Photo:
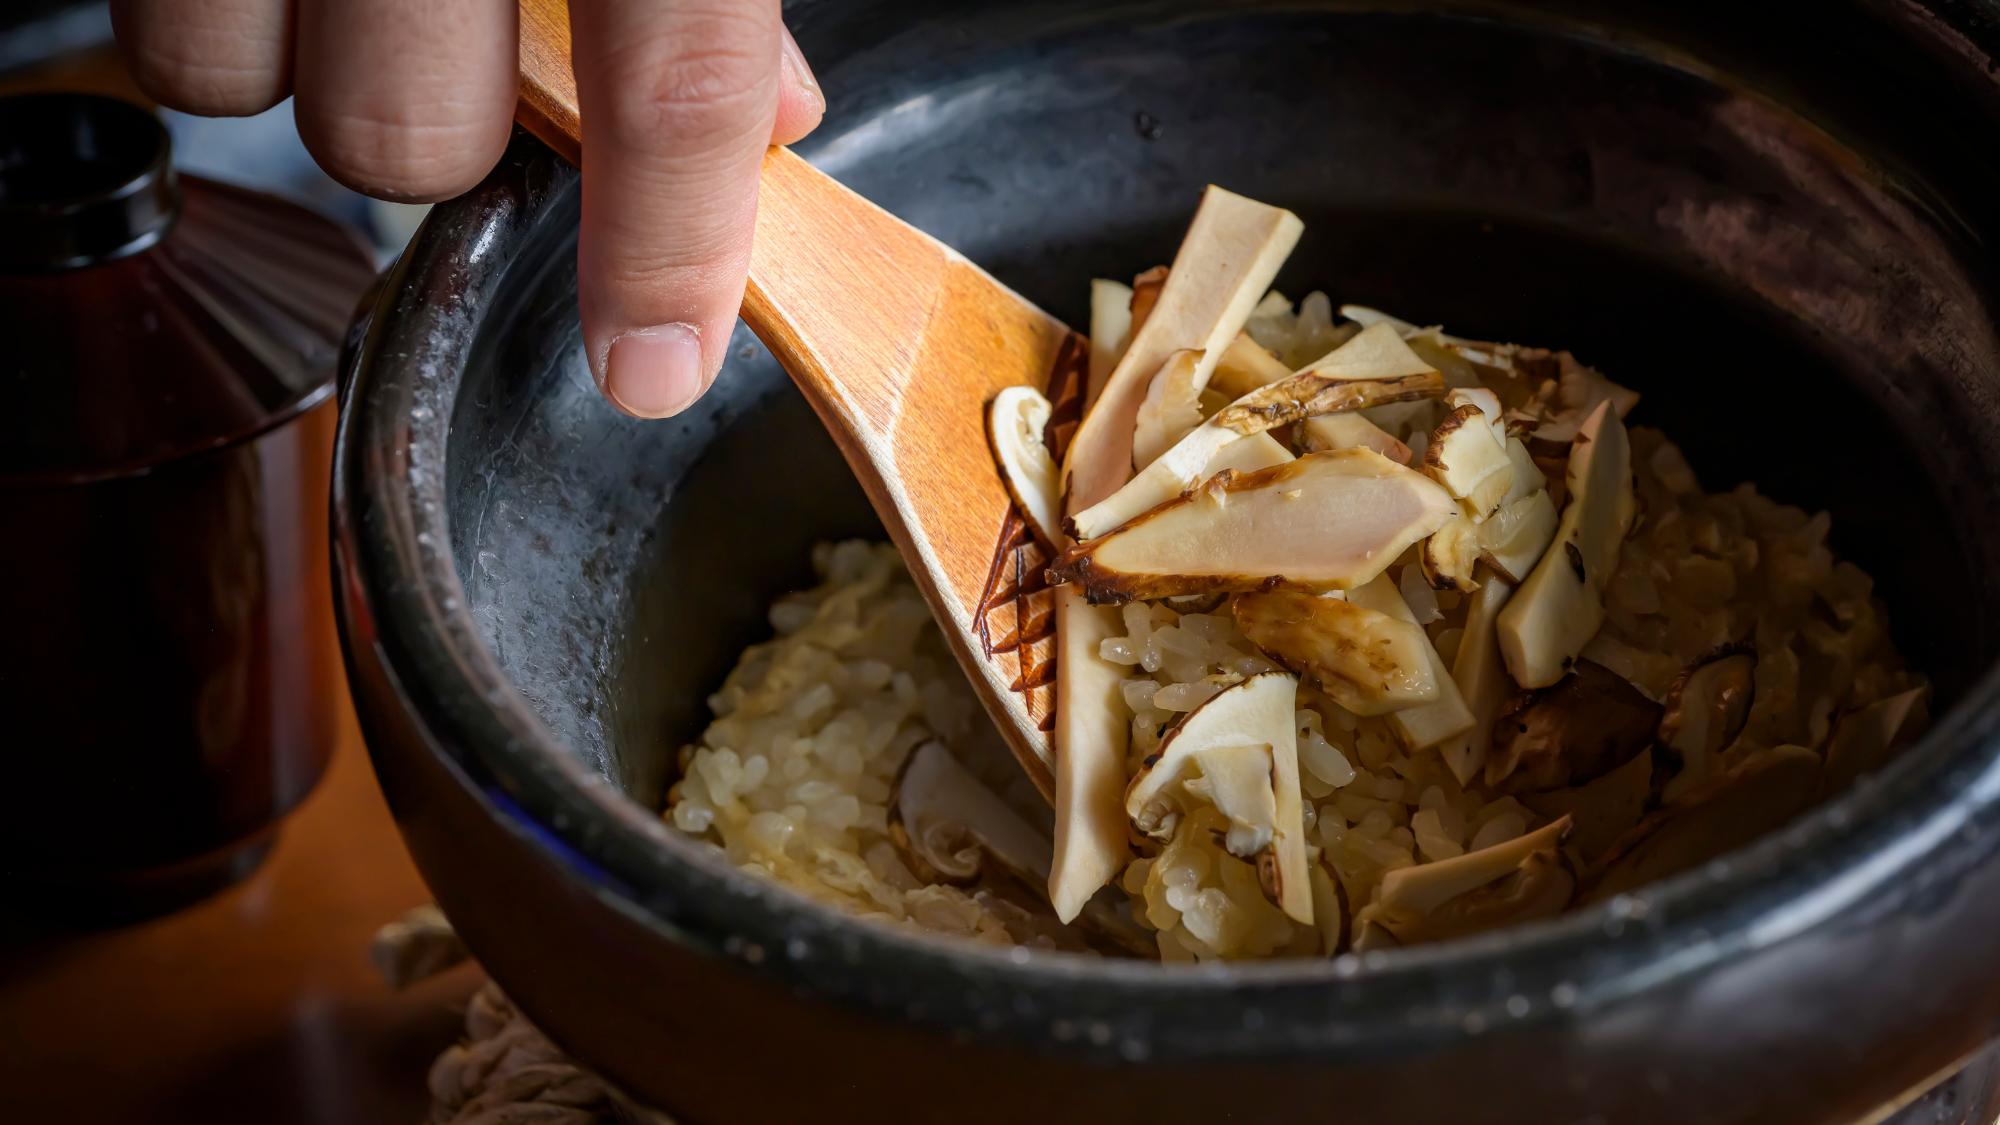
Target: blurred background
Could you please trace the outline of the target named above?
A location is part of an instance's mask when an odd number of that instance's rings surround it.
[[[425,1073],[438,1052],[457,1038],[464,1004],[478,980],[465,968],[398,993],[369,964],[370,941],[380,927],[429,900],[383,806],[341,686],[337,654],[316,653],[334,684],[308,710],[332,749],[317,784],[258,846],[240,879],[187,905],[109,920],[45,908],[10,885],[32,861],[13,854],[0,860],[7,906],[0,909],[0,1121],[388,1122],[424,1120],[428,1104]],[[298,142],[288,103],[254,118],[210,121],[162,111],[180,172],[271,195],[325,217],[372,247],[374,269],[394,260],[424,209],[375,203],[339,187],[320,172]],[[0,4],[0,95],[37,91],[89,91],[145,104],[117,59],[106,4],[7,0]],[[343,274],[341,291],[321,294],[345,322],[371,270]],[[18,762],[64,752],[0,730],[0,750]],[[0,402],[10,379],[33,375],[35,348],[17,349],[14,363],[0,356]],[[0,470],[0,520],[21,508],[7,496],[7,472]],[[281,503],[289,495],[267,477],[261,486]],[[330,434],[331,402],[313,408]],[[301,518],[324,522],[323,499]],[[47,793],[26,792],[16,802],[49,801]],[[331,648],[330,632],[311,643]]]

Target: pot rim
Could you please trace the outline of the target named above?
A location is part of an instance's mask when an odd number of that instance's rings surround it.
[[[334,508],[344,638],[351,659],[376,664],[430,749],[460,767],[496,817],[531,835],[606,902],[671,941],[734,961],[793,990],[972,1035],[1003,1034],[1107,1061],[1276,1057],[1338,1046],[1376,1050],[1428,1045],[1578,1014],[1836,923],[1851,910],[1911,894],[1915,873],[2000,804],[2000,664],[1992,667],[1897,761],[1778,831],[1705,866],[1553,919],[1438,944],[1330,958],[1183,966],[984,946],[860,921],[729,865],[717,849],[679,833],[571,754],[506,678],[475,624],[451,554],[443,460],[454,396],[482,303],[500,287],[514,256],[494,254],[568,214],[561,202],[576,174],[530,138],[518,136],[505,162],[474,191],[434,212],[391,273],[355,356],[337,443]]]

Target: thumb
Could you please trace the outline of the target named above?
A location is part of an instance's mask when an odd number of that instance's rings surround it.
[[[572,3],[573,55],[583,129],[582,224],[579,239],[579,300],[588,355],[600,386],[615,405],[638,418],[676,415],[694,402],[719,372],[743,297],[761,163],[775,128],[786,71],[780,0],[577,0]]]

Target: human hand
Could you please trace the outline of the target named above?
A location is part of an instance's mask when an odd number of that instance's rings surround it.
[[[721,367],[744,291],[761,161],[767,145],[796,142],[818,125],[825,103],[808,66],[782,21],[779,0],[571,0],[573,52],[584,133],[578,300],[593,374],[611,402],[634,417],[667,417],[687,408],[710,385]],[[208,116],[258,113],[294,94],[301,139],[330,175],[360,192],[415,203],[452,197],[474,186],[496,163],[508,140],[518,84],[517,8],[514,0],[113,0],[114,25],[139,87],[166,106]]]

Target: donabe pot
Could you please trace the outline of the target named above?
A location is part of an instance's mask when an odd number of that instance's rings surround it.
[[[826,125],[803,150],[829,172],[954,245],[1074,324],[1084,320],[1087,277],[1130,273],[1167,259],[1205,183],[1296,209],[1308,231],[1279,284],[1292,295],[1316,287],[1471,334],[1559,344],[1646,393],[1639,418],[1679,438],[1711,489],[1751,479],[1780,500],[1833,512],[1836,549],[1874,574],[1907,654],[1936,681],[1939,717],[1928,737],[1884,773],[1757,845],[1669,882],[1551,922],[1455,943],[1328,961],[1177,968],[972,947],[859,924],[743,874],[659,819],[663,783],[741,645],[763,638],[767,599],[804,583],[813,541],[876,531],[865,503],[797,394],[745,334],[718,389],[686,417],[642,425],[606,408],[588,378],[574,312],[575,173],[525,139],[481,188],[436,212],[390,279],[352,362],[335,470],[340,593],[354,687],[380,774],[415,857],[471,948],[528,1013],[577,1056],[682,1120],[1263,1121],[1308,1114],[1339,1120],[1768,1122],[1855,1119],[1950,1067],[2000,1027],[2000,686],[1993,671],[2000,626],[2000,364],[1991,245],[2000,235],[2000,89],[1993,4],[1465,5],[910,3],[798,3],[788,12],[832,99]]]

